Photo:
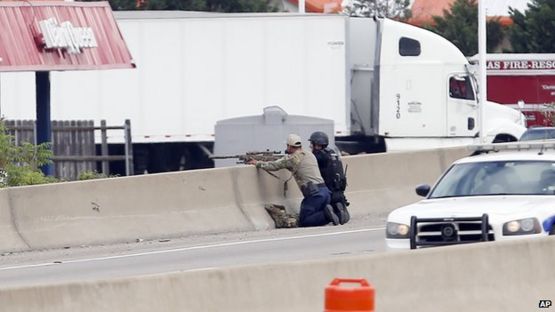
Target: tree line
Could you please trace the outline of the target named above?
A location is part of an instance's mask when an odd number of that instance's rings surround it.
[[[555,52],[555,0],[532,0],[528,5],[527,11],[523,12],[513,8],[509,8],[509,15],[513,22],[509,27],[503,27],[498,18],[488,19],[487,24],[487,52],[493,52],[506,37],[510,43],[511,47],[503,52],[525,53],[546,53]],[[275,12],[280,10],[275,0],[109,0],[113,10],[173,10],[219,12]],[[475,55],[478,50],[478,41],[477,37],[478,27],[478,7],[477,0],[456,0],[448,10],[444,10],[443,16],[434,16],[431,24],[422,26],[440,35],[452,42],[467,56]],[[351,0],[344,1],[343,14],[354,16],[364,16],[371,17],[376,16],[387,17],[403,21],[407,21],[411,17],[410,0]]]
[[[506,37],[510,43],[511,48],[505,50],[502,52],[523,53],[555,53],[555,0],[531,0],[524,13],[509,6],[509,15],[513,23],[505,29],[501,24],[499,18],[492,18],[487,21],[487,52],[493,52]],[[443,16],[434,16],[432,22],[423,27],[438,34],[452,42],[467,56],[475,55],[478,51],[478,5],[477,0],[456,0],[449,9],[443,11]],[[361,16],[383,16],[405,21],[411,17],[408,0],[350,0],[344,11],[348,15]]]
[[[273,12],[279,10],[276,6],[272,4],[273,0],[108,0],[113,10],[172,10],[195,11],[218,12]],[[84,0],[87,1],[97,1],[95,0]]]
[[[527,11],[523,12],[513,8],[509,8],[509,15],[514,23],[506,29],[502,27],[498,18],[487,21],[487,51],[492,52],[501,42],[506,37],[512,46],[502,52],[525,53],[555,53],[555,0],[532,0],[528,5]],[[476,54],[478,50],[477,29],[478,6],[476,0],[457,0],[453,5],[450,12],[444,12],[444,17],[434,17],[435,25],[428,26],[429,29],[451,41],[467,56]],[[465,19],[472,23],[465,24]]]

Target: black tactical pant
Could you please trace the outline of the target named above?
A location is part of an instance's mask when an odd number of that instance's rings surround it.
[[[330,192],[325,185],[319,187],[317,194],[310,195],[306,194],[301,204],[299,219],[299,226],[303,227],[318,226],[327,225],[330,221],[326,216],[324,210],[326,206],[330,201]]]

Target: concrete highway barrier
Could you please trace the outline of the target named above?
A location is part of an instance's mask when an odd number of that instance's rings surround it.
[[[0,288],[0,303],[3,310],[13,312],[55,311],[60,312],[116,311],[121,312],[161,311],[172,312],[201,311],[206,312],[215,311],[314,312],[323,311],[325,287],[335,278],[364,278],[372,284],[376,291],[376,311],[383,312],[409,311],[414,312],[445,311],[455,312],[480,311],[496,312],[537,311],[542,300],[555,300],[555,236],[536,239],[504,241],[407,251],[382,253],[355,257],[343,257],[333,260],[204,270],[103,281],[4,289]]]
[[[0,189],[0,247],[0,251],[16,251],[25,250],[29,248],[29,247],[22,239],[17,228],[16,227],[14,218],[12,214],[9,196],[8,189]]]
[[[346,157],[343,165],[347,165],[348,187],[347,197],[352,204],[349,209],[353,215],[369,215],[373,217],[385,218],[390,211],[396,208],[416,201],[423,198],[415,194],[415,187],[419,184],[433,184],[453,161],[469,155],[470,151],[465,148],[450,148],[413,152],[406,152],[375,154]]]
[[[109,179],[66,183],[60,183],[20,188],[10,188],[9,193],[11,209],[17,229],[30,248],[34,249],[129,241],[133,241],[139,238],[151,238],[193,234],[247,230],[254,228],[243,212],[237,207],[236,196],[231,188],[233,170],[215,169]]]
[[[7,251],[128,242],[137,240],[190,235],[266,229],[273,227],[273,222],[263,208],[265,203],[285,204],[290,210],[298,210],[301,195],[293,179],[288,182],[288,190],[284,197],[284,181],[289,179],[290,173],[283,171],[279,172],[279,180],[265,172],[249,166],[238,166],[229,168],[211,169],[62,183],[34,186],[10,188],[0,191],[0,235],[8,238],[0,241],[0,252]],[[383,218],[390,210],[418,199],[413,189],[416,185],[423,182],[432,183],[453,160],[468,154],[465,148],[455,148],[399,153],[374,154],[346,157],[345,162],[348,166],[348,197],[352,204],[350,210],[353,216],[369,215]]]

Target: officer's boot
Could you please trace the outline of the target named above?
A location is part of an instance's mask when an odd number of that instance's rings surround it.
[[[335,213],[339,216],[340,224],[344,224],[348,222],[350,219],[350,214],[347,209],[345,205],[341,202],[338,202],[334,204],[334,209]]]
[[[328,204],[324,209],[324,212],[329,222],[333,223],[334,225],[338,225],[340,224],[340,220],[339,217],[334,211],[332,206]]]

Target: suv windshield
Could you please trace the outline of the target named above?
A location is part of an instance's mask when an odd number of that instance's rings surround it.
[[[555,195],[555,163],[550,161],[491,161],[489,162],[480,162],[459,164],[452,166],[435,187],[429,198],[469,196],[490,195]]]

